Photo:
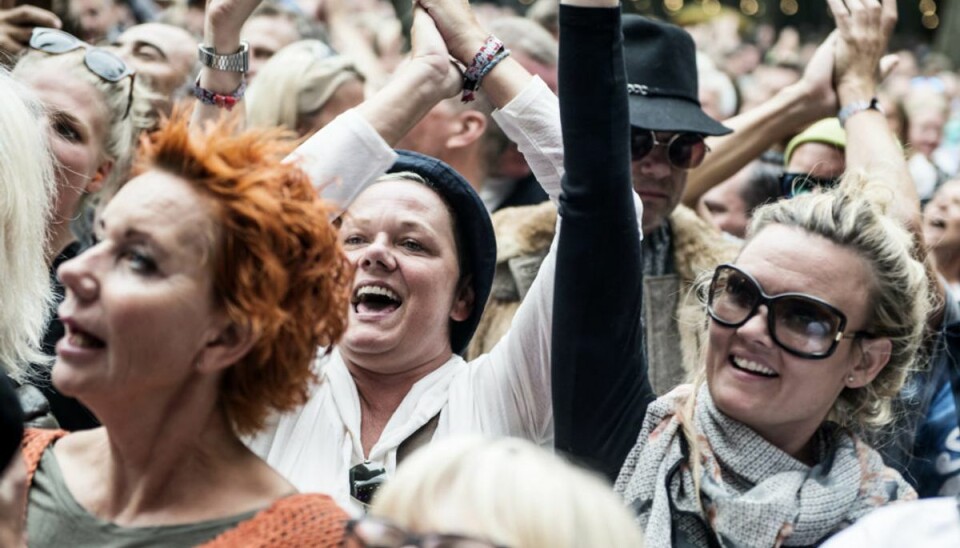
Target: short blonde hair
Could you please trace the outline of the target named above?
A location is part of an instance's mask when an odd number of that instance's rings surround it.
[[[330,55],[330,47],[317,40],[301,40],[284,47],[266,62],[251,85],[247,95],[246,113],[249,126],[267,128],[280,127],[293,131],[299,130],[301,120],[316,113],[326,104],[341,85],[351,80],[362,82],[363,78],[350,59],[339,55]]]
[[[14,81],[4,69],[0,68],[0,366],[7,373],[22,380],[29,364],[48,361],[40,349],[52,299],[46,255],[46,230],[56,193],[51,154],[48,146],[42,106],[25,87]]]
[[[643,535],[632,515],[622,502],[600,478],[573,466],[528,441],[515,438],[490,439],[462,437],[434,443],[416,453],[401,465],[395,477],[388,481],[375,498],[371,513],[417,532],[461,533],[480,537],[511,548],[609,546],[643,546]]]

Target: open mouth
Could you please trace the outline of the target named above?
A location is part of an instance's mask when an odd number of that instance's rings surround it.
[[[352,303],[355,312],[360,313],[384,314],[390,313],[398,309],[402,304],[402,300],[395,292],[388,288],[380,285],[365,285],[357,288],[354,292],[352,299]]]
[[[104,349],[106,345],[104,341],[76,327],[75,325],[67,324],[66,336],[69,343],[74,347],[86,349]]]
[[[946,227],[946,223],[945,219],[939,218],[930,218],[928,221],[928,225],[934,228],[940,229],[944,229]]]
[[[779,376],[776,372],[758,363],[738,357],[731,356],[729,361],[734,368],[756,376],[767,378],[775,378]]]

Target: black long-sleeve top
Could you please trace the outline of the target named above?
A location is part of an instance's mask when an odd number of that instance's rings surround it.
[[[556,447],[578,462],[615,479],[628,452],[635,444],[647,406],[656,397],[649,383],[643,349],[641,244],[632,190],[629,149],[629,115],[619,8],[581,8],[563,5],[560,12],[561,41],[560,46],[559,85],[565,172],[560,200],[561,223],[557,255],[552,342],[552,384]]]

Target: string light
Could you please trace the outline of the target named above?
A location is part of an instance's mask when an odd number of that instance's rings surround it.
[[[684,5],[684,0],[665,0],[664,3],[665,8],[669,11],[674,12],[680,11]]]
[[[757,0],[740,0],[740,8],[741,12],[748,16],[752,16],[756,15],[759,11],[759,5]]]
[[[782,12],[786,15],[791,16],[797,13],[799,8],[798,4],[796,0],[781,0],[780,4],[780,8]]]

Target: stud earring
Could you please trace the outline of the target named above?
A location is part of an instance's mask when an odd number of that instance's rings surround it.
[[[849,375],[847,379],[849,383],[850,382],[851,383],[855,381],[855,377],[853,375]]]

